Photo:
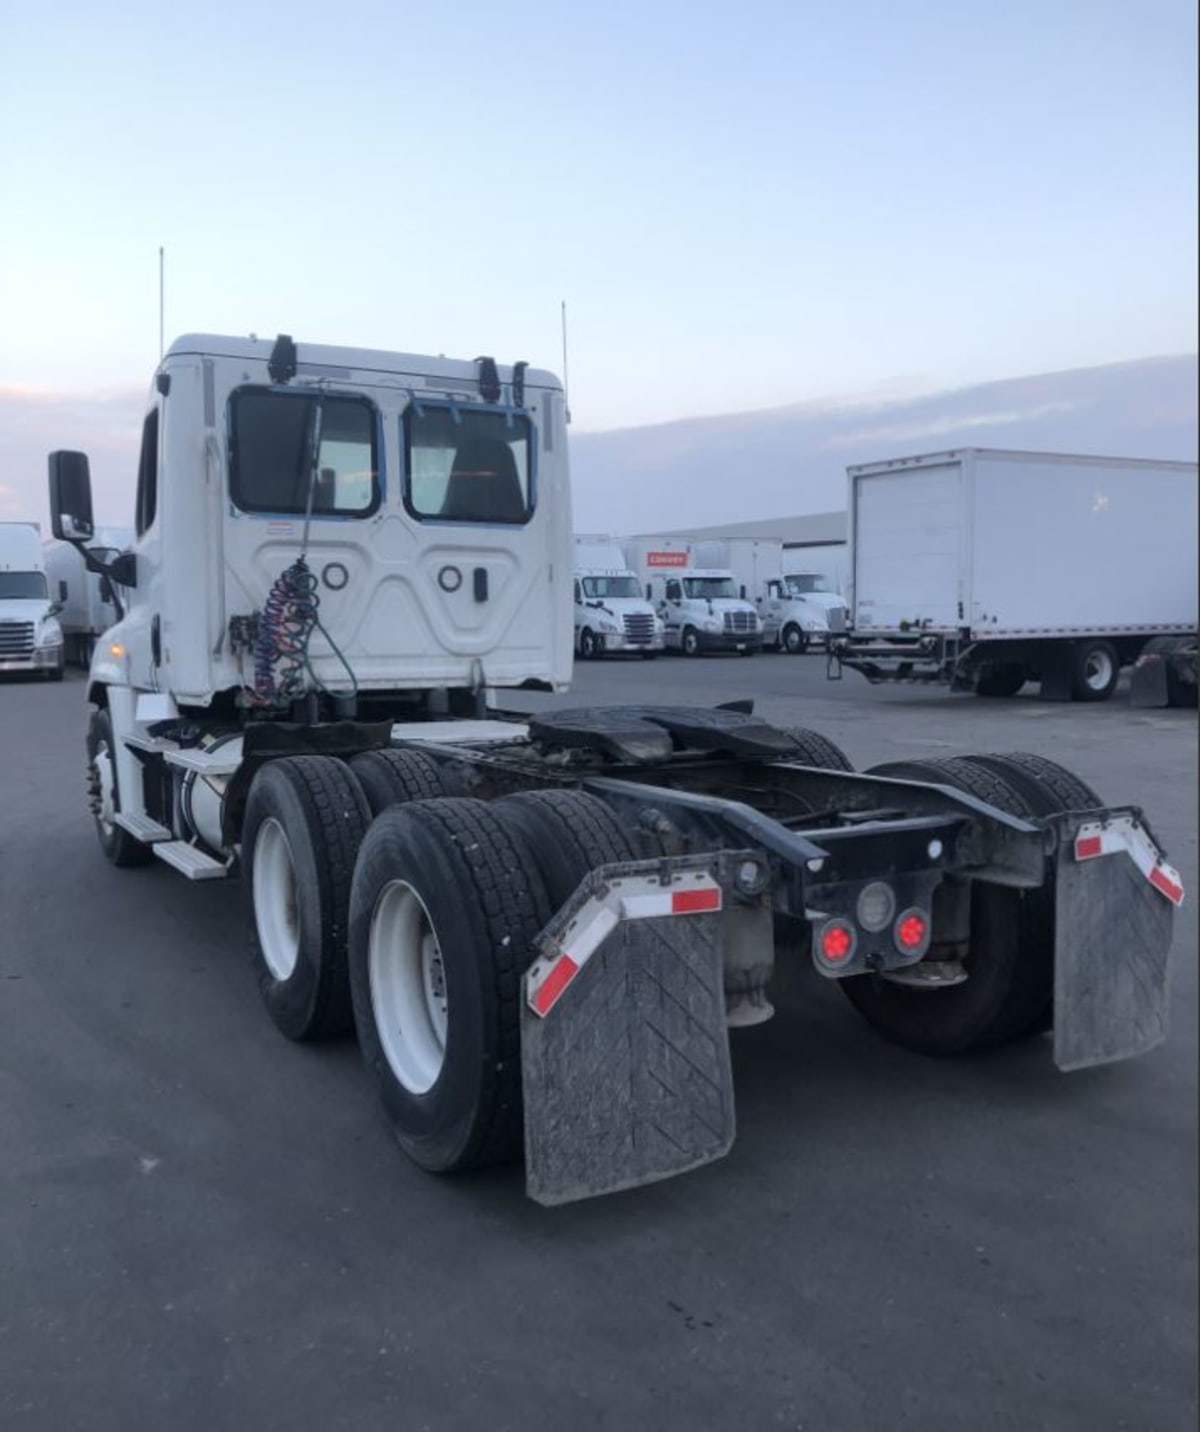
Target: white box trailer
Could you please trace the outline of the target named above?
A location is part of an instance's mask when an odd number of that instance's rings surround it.
[[[60,606],[59,623],[62,629],[65,661],[86,668],[98,637],[117,622],[121,614],[118,596],[109,579],[99,572],[87,569],[82,553],[70,542],[51,540],[44,544],[45,567],[51,593]],[[98,527],[93,547],[99,555],[115,556],[133,545],[134,531],[127,527]]]
[[[846,541],[804,544],[797,546],[785,546],[783,553],[783,568],[785,575],[818,578],[822,584],[813,589],[828,591],[835,594],[844,594],[848,583],[848,565],[849,549]]]
[[[939,681],[987,695],[1013,695],[1029,680],[1040,680],[1044,696],[1102,701],[1113,692],[1121,667],[1135,662],[1149,639],[1193,632],[1197,623],[1197,464],[1190,463],[982,449],[961,450],[849,467],[850,577],[850,634],[836,645],[837,665],[860,670],[871,680]]]

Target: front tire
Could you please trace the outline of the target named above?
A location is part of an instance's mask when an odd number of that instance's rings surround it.
[[[789,624],[783,631],[781,644],[782,650],[791,655],[803,654],[807,649],[809,642],[808,634],[800,627],[794,624]]]
[[[585,628],[580,634],[580,658],[585,661],[597,659],[598,651],[598,645],[596,636],[591,630]]]
[[[105,708],[93,710],[87,735],[88,777],[89,797],[99,843],[107,859],[116,867],[129,868],[146,865],[152,857],[152,850],[121,827],[115,824],[114,817],[121,809],[110,713]]]
[[[523,1135],[519,1036],[521,979],[534,953],[534,938],[552,913],[545,888],[524,847],[486,803],[462,797],[391,807],[376,820],[362,846],[355,873],[350,910],[350,985],[360,1046],[396,1138],[406,1153],[428,1171],[448,1173],[510,1160],[521,1153]]]
[[[305,1041],[342,1035],[353,1026],[346,949],[350,893],[357,852],[372,817],[366,798],[349,768],[334,758],[309,755],[272,759],[255,774],[247,799],[241,846],[251,952],[260,991],[273,1022],[288,1039]]]
[[[682,635],[681,648],[683,655],[690,657],[695,657],[699,655],[700,647],[699,635],[693,627],[686,627]]]

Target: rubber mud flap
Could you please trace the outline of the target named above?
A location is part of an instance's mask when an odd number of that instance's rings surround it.
[[[724,1156],[735,1136],[734,1102],[723,986],[721,915],[622,920],[600,944],[544,1018],[532,1011],[523,992],[521,1018],[527,1193],[540,1204],[555,1205],[630,1188],[685,1172]],[[595,874],[563,910],[578,909]]]
[[[1174,907],[1145,877],[1133,860],[1121,852],[1081,862],[1075,859],[1073,838],[1078,817],[1057,821],[1061,839],[1057,853],[1054,1024],[1054,1060],[1065,1071],[1136,1057],[1160,1044],[1167,1034],[1168,970]]]
[[[1142,708],[1160,708],[1169,706],[1168,658],[1160,652],[1150,652],[1143,655],[1134,666],[1130,678],[1129,696],[1131,706]]]

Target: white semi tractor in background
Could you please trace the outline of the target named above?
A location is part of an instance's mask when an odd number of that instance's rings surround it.
[[[637,573],[645,593],[664,625],[665,648],[693,657],[712,652],[735,652],[748,656],[762,649],[763,627],[755,604],[741,595],[734,573],[726,566],[708,566],[699,561],[693,542],[669,537],[639,537],[624,543],[624,554],[629,567]]]
[[[65,662],[86,668],[98,639],[122,614],[119,596],[106,576],[88,569],[81,553],[73,543],[51,540],[44,547],[45,568],[51,592],[60,606],[58,620],[62,630]],[[97,555],[110,560],[128,548],[134,538],[133,528],[124,527],[97,527],[92,546]]]
[[[59,605],[52,597],[47,576],[39,525],[31,522],[0,522],[0,673],[35,673],[50,681],[62,681],[64,667],[63,631],[57,618]]]
[[[798,655],[813,645],[826,645],[831,634],[845,630],[845,606],[842,598],[814,574],[785,574],[784,549],[781,539],[730,538],[699,541],[695,546],[695,558],[699,566],[729,569],[733,574],[739,595],[754,603],[762,626],[762,646]]]
[[[1021,754],[912,761],[860,773],[827,736],[763,723],[744,702],[725,709],[641,705],[520,713],[485,707],[486,690],[564,691],[572,666],[570,497],[563,393],[557,378],[524,365],[192,334],[169,347],[147,398],[130,550],[113,558],[96,553],[87,455],[50,454],[52,529],[121,590],[126,613],[97,644],[86,681],[89,802],[102,852],[121,868],[158,858],[191,880],[241,879],[257,983],[272,1020],[291,1040],[355,1032],[387,1120],[403,1149],[424,1168],[444,1174],[523,1155],[531,1196],[554,1204],[681,1173],[725,1154],[735,1135],[728,1027],[767,1020],[776,963],[807,960],[886,1038],[940,1056],[993,1046],[1054,1026],[1054,1057],[1062,1069],[1132,1057],[1165,1035],[1167,955],[1180,884],[1137,807],[1111,808],[1060,765]],[[700,597],[701,610],[723,614],[735,599]]]
[[[939,682],[987,696],[1013,696],[1032,680],[1048,698],[1098,702],[1112,695],[1122,667],[1136,662],[1148,644],[1194,639],[1197,625],[1197,464],[983,449],[964,449],[849,467],[850,632],[835,641],[834,675],[847,666],[874,681]]]
[[[574,540],[573,600],[576,655],[585,660],[613,654],[638,654],[650,658],[664,650],[664,624],[644,595],[636,573],[630,569],[618,542],[612,537],[577,535]]]

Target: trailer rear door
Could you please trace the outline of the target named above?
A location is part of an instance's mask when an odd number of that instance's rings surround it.
[[[966,537],[963,464],[956,461],[933,466],[853,474],[853,627],[861,631],[897,630],[902,623],[927,625],[934,630],[956,630],[962,623],[963,544]]]

